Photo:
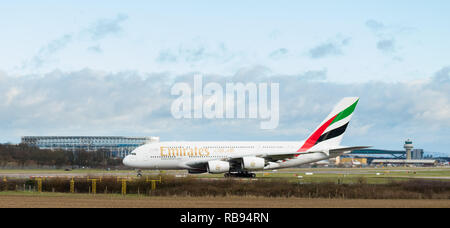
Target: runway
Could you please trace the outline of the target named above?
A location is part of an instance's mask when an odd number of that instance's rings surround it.
[[[370,178],[390,178],[425,179],[450,180],[450,167],[438,167],[420,168],[406,167],[398,168],[329,168],[293,169],[262,171],[255,172],[258,178],[290,178],[294,179],[301,177],[312,180],[316,179],[333,178],[365,177]],[[18,170],[0,169],[0,178],[15,179],[43,177],[48,178],[76,178],[99,177],[136,177],[138,173],[134,170],[111,170],[111,171],[95,169],[77,169],[70,171],[45,169],[41,170],[37,169],[29,170]],[[223,174],[196,174],[192,175],[187,173],[187,171],[180,171],[170,170],[166,171],[150,170],[142,170],[143,176],[171,175],[177,178],[189,177],[207,179],[223,179]]]

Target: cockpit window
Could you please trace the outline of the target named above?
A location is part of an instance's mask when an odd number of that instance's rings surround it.
[[[131,153],[131,155],[136,155],[136,153]]]

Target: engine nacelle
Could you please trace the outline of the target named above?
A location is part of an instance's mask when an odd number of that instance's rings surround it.
[[[224,173],[229,172],[230,168],[230,164],[229,162],[219,161],[209,161],[208,163],[207,170],[208,172],[213,174],[220,173]]]
[[[243,157],[242,160],[242,169],[247,170],[260,170],[264,169],[265,165],[265,160],[264,158],[254,157]]]

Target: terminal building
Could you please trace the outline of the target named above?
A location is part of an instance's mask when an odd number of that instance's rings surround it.
[[[417,166],[435,166],[437,165],[437,161],[435,160],[426,160],[420,159],[422,160],[406,159],[374,159],[371,164],[375,166],[380,165],[387,165],[406,166],[410,165]]]
[[[369,164],[375,166],[381,165],[396,166],[434,166],[438,164],[437,160],[429,159],[424,158],[424,149],[414,149],[413,142],[409,139],[405,141],[404,148],[405,150],[394,151],[390,150],[368,149],[361,150],[357,150],[350,153],[349,156],[365,156]]]
[[[70,151],[82,150],[89,151],[94,151],[102,149],[110,151],[110,157],[116,157],[123,158],[136,148],[145,144],[159,142],[159,137],[133,137],[111,136],[23,136],[21,139],[21,143],[37,147],[41,149],[48,149],[52,150],[59,149]]]

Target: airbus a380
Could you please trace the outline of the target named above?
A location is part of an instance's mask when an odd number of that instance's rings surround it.
[[[224,173],[226,177],[255,177],[254,171],[288,168],[336,157],[354,150],[369,148],[365,146],[359,146],[349,147],[341,146],[340,143],[358,102],[360,98],[354,97],[348,97],[341,100],[327,117],[305,141],[301,142],[248,142],[242,141],[230,142],[165,142],[146,144],[137,148],[129,155],[124,158],[122,162],[125,166],[144,169],[180,170],[184,169],[191,173]]]

